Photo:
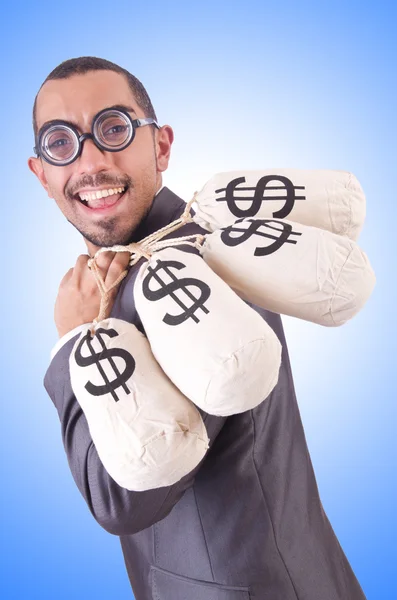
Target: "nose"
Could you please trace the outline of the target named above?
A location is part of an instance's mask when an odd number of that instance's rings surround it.
[[[86,138],[82,140],[82,148],[81,153],[76,162],[76,165],[80,174],[88,173],[89,174],[94,174],[100,171],[108,170],[109,166],[109,157],[110,153],[102,150],[96,146],[92,138]]]

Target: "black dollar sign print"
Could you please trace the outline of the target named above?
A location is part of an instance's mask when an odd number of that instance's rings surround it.
[[[232,225],[222,229],[221,238],[224,243],[228,246],[236,246],[248,240],[252,235],[256,235],[274,240],[274,242],[267,247],[257,248],[254,253],[255,256],[263,256],[271,254],[278,250],[284,243],[289,243],[296,244],[298,240],[288,239],[292,235],[300,236],[302,233],[292,231],[292,226],[288,223],[281,221],[266,219],[239,219]],[[268,232],[258,231],[262,227],[271,229],[277,232],[277,236]],[[248,228],[235,226],[243,221],[249,224]],[[281,229],[271,224],[272,222],[282,227]],[[239,232],[240,236],[232,235]]]
[[[222,188],[215,191],[215,193],[225,192],[225,196],[215,199],[218,201],[226,201],[230,212],[235,216],[241,218],[255,216],[260,209],[263,201],[276,200],[282,200],[286,202],[279,211],[272,213],[272,217],[277,218],[286,218],[293,208],[296,200],[305,200],[305,196],[296,196],[295,190],[300,189],[305,189],[304,186],[294,186],[291,180],[284,176],[280,175],[266,175],[259,179],[255,187],[241,187],[236,189],[238,185],[246,182],[246,177],[241,177],[234,179],[227,184],[226,188]],[[285,190],[287,196],[264,196],[265,192],[269,190]],[[235,196],[235,192],[254,191],[253,197],[241,196]],[[250,206],[246,209],[242,209],[237,206],[236,201],[251,202]],[[272,181],[281,182],[282,186],[267,186]]]
[[[105,344],[100,334],[105,334],[110,337],[114,337],[119,335],[116,330],[100,328],[94,332],[102,347],[102,351],[96,353],[92,344],[90,331],[88,331],[85,337],[79,343],[74,357],[78,366],[84,367],[96,364],[105,382],[105,385],[95,385],[88,381],[85,387],[89,394],[96,396],[100,396],[109,392],[117,403],[119,399],[115,391],[120,385],[128,395],[130,391],[126,385],[126,382],[134,372],[135,368],[135,360],[129,352],[121,348],[117,348],[107,349]],[[108,359],[114,371],[116,377],[113,381],[109,381],[100,361]],[[121,357],[125,362],[125,367],[122,373],[119,372],[113,358],[116,356]],[[81,350],[86,341],[92,356],[82,356]]]
[[[142,290],[145,297],[151,301],[156,301],[168,295],[184,310],[180,315],[171,315],[167,312],[163,320],[166,324],[175,326],[191,318],[197,323],[200,321],[194,313],[200,308],[206,315],[210,312],[204,305],[205,301],[209,298],[211,291],[209,286],[201,280],[189,277],[178,279],[170,269],[181,269],[186,268],[186,265],[178,261],[166,260],[158,260],[155,268],[148,266],[148,274],[142,282]],[[190,307],[186,306],[175,293],[178,290],[182,290],[193,303]],[[172,280],[170,283],[166,284],[158,274],[162,269]],[[188,286],[194,286],[200,291],[200,295],[197,299],[188,288]],[[150,289],[150,283],[154,278],[160,286],[157,290]]]

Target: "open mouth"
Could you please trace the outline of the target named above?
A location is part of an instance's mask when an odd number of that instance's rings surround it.
[[[74,195],[74,199],[79,201],[82,205],[91,210],[97,210],[102,211],[112,207],[120,201],[128,190],[128,186],[122,186],[118,187],[86,192],[82,192]]]

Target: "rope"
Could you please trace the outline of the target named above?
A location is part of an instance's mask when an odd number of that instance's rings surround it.
[[[106,288],[105,283],[100,272],[97,264],[93,258],[88,261],[88,268],[92,271],[95,278],[101,294],[101,301],[99,314],[93,321],[94,325],[91,329],[91,335],[93,336],[95,331],[95,327],[97,323],[105,318],[106,316],[110,301],[110,291],[114,288],[124,279],[128,272],[128,269],[123,271],[112,285],[108,288]]]
[[[149,261],[153,253],[167,247],[171,247],[186,244],[194,247],[200,249],[205,237],[203,234],[194,234],[170,240],[162,240],[165,236],[179,229],[186,224],[193,221],[190,211],[191,207],[195,200],[197,192],[195,192],[194,196],[187,204],[181,216],[176,220],[172,222],[138,242],[134,242],[127,245],[117,245],[110,247],[100,248],[93,257],[88,260],[88,268],[92,271],[101,294],[101,301],[99,314],[93,321],[93,325],[91,329],[91,336],[95,334],[96,324],[106,317],[110,302],[110,296],[109,292],[121,282],[127,274],[130,267],[134,265],[143,257]],[[114,283],[107,289],[98,266],[96,262],[96,258],[100,253],[105,251],[122,252],[128,251],[132,254],[127,269],[123,271]]]

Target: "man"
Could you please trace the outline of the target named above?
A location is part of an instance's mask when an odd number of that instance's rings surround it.
[[[43,382],[61,419],[63,440],[73,477],[96,521],[111,534],[119,535],[127,569],[136,600],[364,600],[364,595],[322,507],[300,417],[280,315],[253,307],[272,326],[284,348],[278,383],[272,393],[256,409],[226,418],[211,416],[200,410],[211,444],[200,466],[174,485],[137,493],[118,486],[105,470],[92,443],[86,419],[73,393],[69,377],[69,356],[81,329],[99,314],[100,295],[86,261],[100,248],[137,241],[181,216],[185,203],[162,184],[162,173],[168,165],[173,137],[171,126],[157,126],[155,112],[143,86],[136,78],[113,63],[88,56],[64,62],[48,76],[35,99],[34,124],[37,156],[29,158],[29,166],[70,223],[82,234],[89,254],[80,256],[61,282],[55,308],[55,320],[60,337]],[[137,270],[134,266],[113,294],[111,315],[142,327],[134,306],[132,289]],[[128,253],[105,252],[98,255],[98,265],[108,287],[128,265]],[[132,140],[122,138],[112,147],[111,136],[123,135],[124,129],[105,120],[112,115],[124,119],[144,119],[136,123]],[[193,223],[176,232],[178,236],[202,231]],[[109,202],[107,209],[97,207]]]

